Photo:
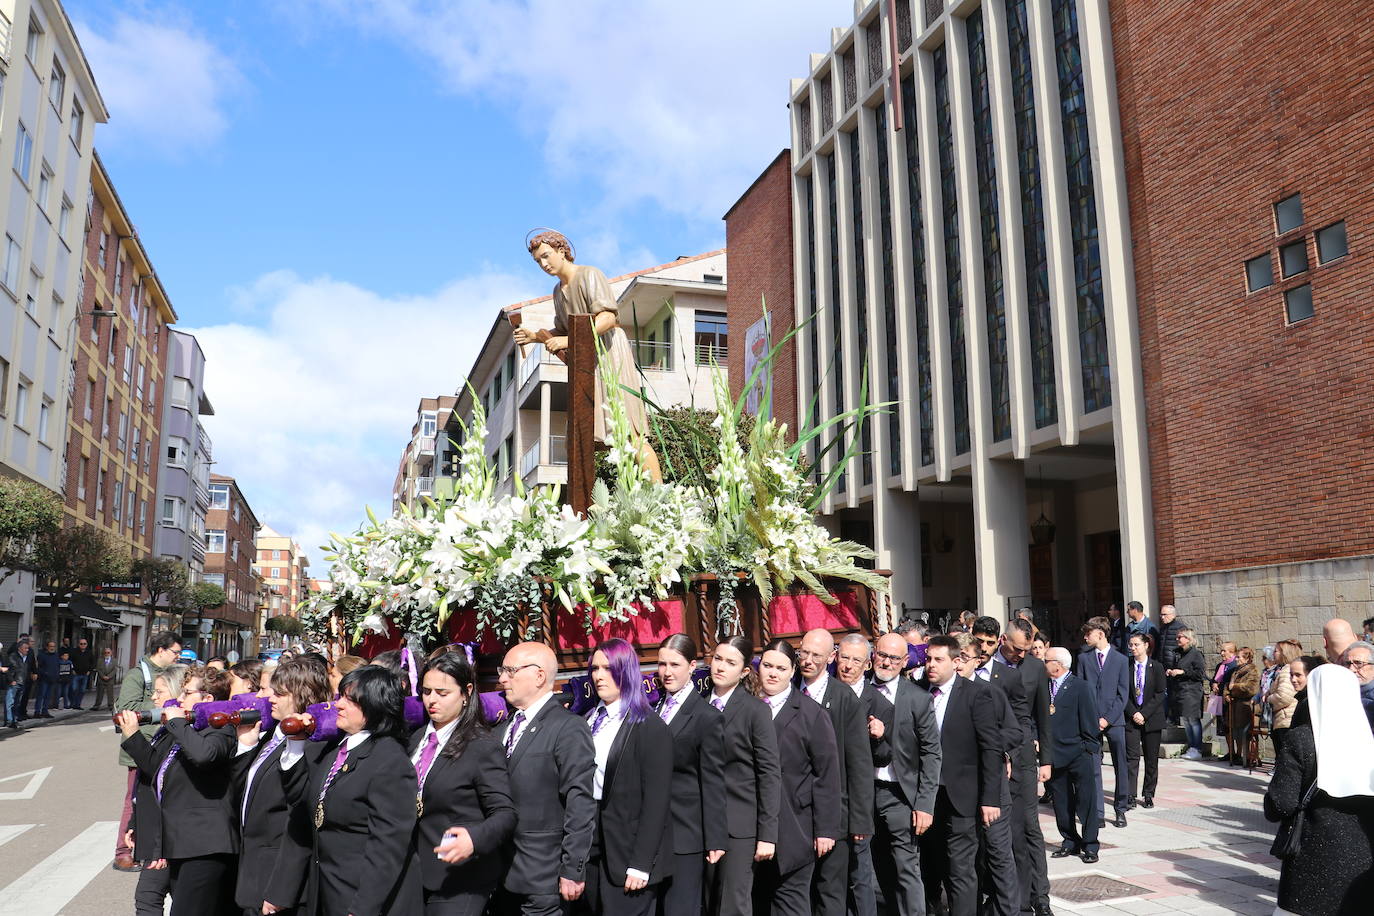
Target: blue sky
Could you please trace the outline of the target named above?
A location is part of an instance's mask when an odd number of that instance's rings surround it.
[[[297,0],[281,2],[123,2],[68,0],[67,5],[112,116],[95,141],[180,316],[180,327],[196,334],[204,347],[218,472],[236,476],[262,522],[298,537],[317,561],[324,533],[354,529],[366,504],[385,509],[418,398],[455,390],[499,305],[547,292],[548,282],[523,253],[523,236],[532,227],[551,224],[572,236],[581,260],[617,274],[723,245],[722,214],[787,141],[788,79],[806,74],[808,53],[827,48],[830,27],[849,23],[853,5],[841,0],[701,0],[690,4],[612,0]]]

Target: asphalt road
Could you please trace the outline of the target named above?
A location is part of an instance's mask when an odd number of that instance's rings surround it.
[[[137,875],[112,871],[113,848],[127,776],[117,759],[117,737],[107,713],[84,711],[17,732],[0,728],[0,916],[122,916],[133,913],[132,897]]]

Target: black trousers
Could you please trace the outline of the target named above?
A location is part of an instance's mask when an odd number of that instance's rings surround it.
[[[876,879],[872,855],[872,836],[860,841],[850,841],[846,843],[849,859],[849,899],[847,913],[851,916],[877,916],[876,895],[875,889]]]
[[[1076,852],[1099,853],[1098,832],[1099,826],[1097,802],[1100,798],[1100,754],[1084,752],[1067,764],[1053,767],[1050,782],[1054,795],[1054,806],[1058,828],[1064,845]]]
[[[937,795],[933,827],[924,834],[921,845],[927,904],[927,911],[938,910],[940,891],[944,890],[949,916],[975,916],[977,909],[978,886],[976,864],[978,846],[977,817],[958,815],[949,802],[946,791],[942,786]]]
[[[712,889],[713,911],[718,916],[751,916],[753,911],[754,857],[757,842],[754,837],[739,838],[731,836],[727,838],[725,854],[716,865]]]
[[[815,861],[812,878],[812,908],[816,916],[844,916],[848,899],[849,853],[847,838],[839,838],[830,852]]]
[[[815,863],[814,859],[788,873],[780,873],[776,858],[758,864],[755,873],[755,883],[753,891],[754,912],[760,916],[809,916],[813,911],[810,899],[811,886]]]
[[[170,892],[170,873],[168,868],[150,869],[145,866],[139,873],[134,896],[134,904],[135,916],[165,916],[165,901]]]
[[[1114,774],[1114,799],[1113,806],[1116,812],[1124,812],[1128,806],[1128,769],[1124,726],[1110,726],[1104,733],[1110,753]],[[1097,782],[1097,796],[1096,805],[1099,824],[1105,821],[1105,782],[1102,772],[1103,755],[1098,754],[1096,758],[1099,764]]]
[[[570,905],[563,901],[559,894],[524,895],[510,892],[500,888],[493,897],[490,911],[497,916],[558,916],[570,912]]]
[[[876,878],[879,911],[890,916],[919,916],[923,913],[925,892],[921,866],[922,857],[912,826],[912,809],[899,793],[896,784],[878,781],[875,785],[875,815],[876,831],[871,844],[872,865]]]
[[[660,916],[699,916],[704,910],[704,880],[706,868],[705,851],[674,855],[672,877],[658,886],[658,901],[656,913]]]
[[[1162,730],[1147,730],[1145,726],[1128,723],[1126,727],[1126,737],[1129,785],[1129,797],[1136,798],[1136,790],[1139,785],[1139,772],[1142,753],[1144,757],[1144,784],[1140,796],[1152,799],[1155,795],[1158,779],[1159,754],[1162,735]]]
[[[229,854],[223,854],[183,859],[169,859],[170,889],[172,897],[170,916],[211,916],[232,911],[233,887],[237,857]]]
[[[975,819],[979,845],[977,865],[978,897],[978,916],[1017,916],[1024,894],[1013,851],[1013,815],[1010,786],[1004,781],[1000,805],[1001,815],[990,825],[984,826],[979,818]]]
[[[481,916],[486,908],[491,895],[490,891],[474,890],[472,891],[443,896],[428,891],[424,891],[424,916]]]
[[[1039,820],[1038,787],[1038,763],[1033,745],[1024,750],[1019,764],[1014,767],[1010,784],[1012,796],[1011,826],[1013,855],[1015,859],[1021,896],[1018,901],[1020,907],[1029,909],[1032,903],[1048,903],[1049,887],[1045,843]]]

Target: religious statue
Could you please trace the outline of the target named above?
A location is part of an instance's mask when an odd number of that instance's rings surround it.
[[[559,280],[553,291],[555,315],[553,328],[534,331],[516,325],[512,335],[518,345],[542,344],[550,354],[559,355],[569,347],[569,321],[591,319],[606,355],[606,362],[597,368],[593,417],[595,441],[600,445],[608,442],[605,392],[607,384],[621,386],[621,396],[641,465],[652,481],[662,482],[658,458],[647,439],[648,426],[645,402],[633,392],[641,388],[636,360],[628,338],[618,321],[618,304],[604,273],[594,266],[576,264],[574,249],[565,236],[552,230],[542,230],[527,241],[529,254],[545,273]]]

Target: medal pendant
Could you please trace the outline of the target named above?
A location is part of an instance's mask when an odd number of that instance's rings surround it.
[[[1051,715],[1055,714],[1055,706],[1052,702],[1049,706],[1049,714]]]
[[[322,828],[324,821],[324,808],[322,800],[321,802],[317,804],[314,816],[314,822],[317,829]]]
[[[416,800],[416,805],[417,819],[423,816],[424,806],[423,804],[422,793],[417,793]]]

